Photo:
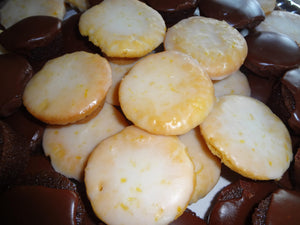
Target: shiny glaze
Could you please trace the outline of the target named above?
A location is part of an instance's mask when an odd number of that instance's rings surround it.
[[[7,50],[20,52],[21,53],[25,53],[30,50],[39,47],[45,46],[49,44],[56,38],[60,31],[61,27],[61,21],[55,17],[45,16],[32,16],[24,19],[10,27],[0,34],[0,42]]]
[[[60,189],[49,188],[42,186],[19,186],[5,192],[1,195],[0,208],[1,222],[7,225],[13,224],[34,225],[74,225],[76,224],[76,211],[78,202],[78,198],[76,193],[72,191]]]
[[[235,1],[229,0],[200,0],[199,3],[200,15],[213,18],[220,20],[224,20],[234,27],[239,29],[246,28],[253,28],[265,19],[265,15],[259,3],[255,0],[233,0]]]
[[[33,151],[37,149],[41,144],[42,138],[44,132],[45,126],[46,125],[36,119],[23,107],[21,107],[18,111],[14,113],[10,116],[3,119],[6,123],[10,125],[20,136],[24,137],[25,141],[25,144],[27,144],[29,149]]]
[[[27,83],[32,76],[32,68],[26,59],[20,56],[13,54],[5,54],[0,56],[0,72],[1,70],[0,77],[0,117],[3,117],[11,115],[14,112],[22,105],[22,95],[25,87]]]
[[[279,225],[285,224],[292,225],[298,225],[300,220],[300,216],[299,212],[300,206],[300,193],[298,192],[280,189],[279,190],[273,193],[272,196],[266,217],[266,224]]]
[[[206,222],[200,218],[192,211],[188,209],[186,209],[182,215],[168,225],[206,225]]]
[[[217,200],[210,214],[209,219],[209,225],[236,224],[247,224],[248,220],[249,214],[260,200],[264,198],[277,188],[276,184],[272,182],[259,182],[239,180],[225,188],[221,191],[216,200]]]
[[[281,82],[283,86],[289,90],[289,93],[291,93],[294,100],[294,104],[293,106],[289,106],[289,101],[284,101],[284,102],[287,106],[288,109],[290,109],[290,113],[291,115],[289,119],[288,118],[288,123],[292,130],[296,132],[298,134],[300,134],[300,68],[296,68],[298,69],[291,70],[289,71],[282,77]],[[288,99],[284,95],[285,91],[282,91],[283,97],[285,100]]]
[[[156,10],[161,14],[165,21],[167,26],[169,27],[173,25],[179,21],[190,16],[192,16],[197,7],[197,0],[163,0],[165,1],[157,0],[147,0],[143,2],[145,2],[151,7]]]
[[[244,63],[247,68],[258,74],[262,76],[274,76],[279,77],[283,75],[283,73],[300,65],[300,48],[294,40],[285,35],[279,33],[271,32],[255,32],[245,37],[248,47],[248,54]]]

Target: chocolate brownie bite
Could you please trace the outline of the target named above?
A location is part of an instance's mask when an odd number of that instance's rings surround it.
[[[14,131],[9,125],[4,122],[0,120],[0,191],[12,182],[21,174],[26,167],[29,160],[30,151],[24,147],[24,140],[19,136]]]
[[[241,179],[222,189],[220,193],[216,197],[215,202],[210,212],[209,217],[209,225],[236,224],[251,224],[251,215],[254,208],[260,201],[271,193],[278,188],[274,182],[270,181],[263,181],[259,182],[248,180]]]
[[[55,17],[49,16],[31,16],[21,20],[2,32],[0,35],[0,43],[6,50],[20,54],[25,56],[30,61],[39,61],[50,58],[57,54],[60,49],[62,44],[61,36],[61,20]]]
[[[300,218],[299,210],[300,206],[300,192],[293,191],[281,189],[278,189],[269,196],[260,202],[253,215],[252,214],[252,219],[253,225],[265,225],[269,224],[276,225],[286,224],[293,225],[299,224]]]
[[[250,70],[259,75],[265,77],[278,77],[282,76],[284,72],[297,67],[300,65],[300,48],[296,42],[288,36],[280,33],[270,32],[255,32],[251,33],[245,37],[248,47],[248,54],[243,65]]]
[[[165,21],[167,26],[169,27],[173,25],[181,20],[194,15],[194,13],[197,7],[198,0],[175,0],[177,1],[171,0],[163,0],[165,1],[157,0],[147,0],[143,2],[145,2],[151,7],[156,10],[161,14]]]
[[[22,104],[22,97],[25,87],[32,76],[32,68],[28,61],[23,57],[15,54],[9,53],[11,54],[6,54],[0,55],[0,72],[1,70],[0,79],[0,117],[5,117],[10,115],[16,111]]]
[[[281,119],[294,134],[299,135],[300,133],[300,119],[299,121],[300,113],[300,72],[300,68],[298,68],[287,71],[281,79],[277,83],[274,87],[271,97],[268,104],[274,113],[280,117]]]
[[[168,225],[206,225],[206,222],[202,219],[199,217],[192,211],[188,209],[186,209],[182,215]]]
[[[233,1],[229,0],[222,1],[216,0],[200,0],[199,3],[200,15],[220,20],[224,20],[234,27],[238,29],[242,29],[246,28],[251,29],[255,27],[263,21],[265,17],[264,11],[262,9],[259,3],[255,0],[237,0]]]
[[[33,117],[25,108],[26,107],[20,107],[18,111],[9,116],[10,117],[3,118],[3,122],[4,121],[10,125],[18,134],[24,138],[25,142],[25,143],[32,152],[39,151],[37,150],[41,147],[42,139],[45,127],[45,124]]]
[[[292,177],[295,187],[295,189],[300,190],[300,149],[299,147],[294,157],[294,159],[292,171]]]

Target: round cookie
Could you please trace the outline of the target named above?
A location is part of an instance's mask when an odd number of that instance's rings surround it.
[[[150,132],[150,133],[166,135],[178,135],[183,134],[200,124],[208,114],[212,108],[215,100],[214,91],[212,82],[196,60],[186,54],[174,51],[167,51],[159,53],[153,54],[147,56],[136,63],[122,81],[119,90],[119,95],[120,105],[125,116],[137,126]]]
[[[221,80],[216,81],[212,82],[214,83],[215,95],[217,98],[226,95],[234,94],[237,95],[241,95],[250,96],[251,92],[250,86],[247,78],[245,74],[244,74],[239,70],[238,70],[227,77]]]
[[[193,164],[185,150],[185,145],[175,136],[165,136],[153,135],[134,126],[129,126],[119,133],[110,137],[99,143],[90,156],[85,171],[85,182],[88,197],[97,216],[107,224],[131,224],[135,225],[146,224],[167,224],[182,215],[187,206],[194,189],[194,173]]]
[[[209,115],[200,126],[204,138],[211,151],[220,158],[224,164],[236,172],[246,177],[257,180],[280,179],[289,166],[293,158],[291,139],[288,130],[280,119],[263,103],[253,98],[244,96],[231,95],[221,97]]]
[[[300,46],[300,15],[295,13],[287,12],[289,11],[278,10],[274,10],[273,12],[268,15],[267,15],[265,19],[260,25],[255,28],[256,31],[266,31],[282,33],[287,35],[292,39],[298,43]]]
[[[163,19],[159,13],[142,2],[134,0],[111,0],[109,1],[105,1],[89,9],[82,14],[79,23],[79,29],[81,34],[88,37],[91,42],[100,47],[103,52],[109,57],[126,57],[130,58],[137,57],[141,57],[149,53],[161,44],[163,41],[166,29],[166,26]]]
[[[1,17],[0,20],[1,24],[6,28],[7,28],[19,21],[27,17],[39,15],[50,16],[56,17],[60,19],[63,19],[66,10],[64,0],[54,0],[50,1],[46,0],[8,0],[0,10]]]
[[[187,148],[187,152],[191,159],[194,165],[194,170],[196,178],[195,189],[193,193],[192,197],[189,204],[197,202],[201,198],[202,198],[211,191],[218,181],[220,177],[221,169],[221,163],[219,159],[211,153],[206,144],[202,136],[198,127],[196,127],[190,131],[185,134],[179,136],[179,139],[185,144]]]
[[[274,8],[275,10],[276,4],[276,0],[257,0],[263,10],[266,15],[272,12],[273,12]]]
[[[49,126],[45,130],[43,138],[43,147],[45,155],[50,157],[52,165],[56,171],[70,178],[73,178],[82,182],[83,177],[83,173],[88,157],[94,148],[99,142],[108,137],[119,132],[127,126],[127,122],[121,113],[110,104],[106,103],[100,112],[93,118],[87,122],[79,124],[74,124],[60,127],[54,126],[53,127]]]
[[[111,69],[107,60],[97,54],[93,54],[85,52],[74,52],[48,61],[45,65],[28,83],[25,89],[23,97],[23,102],[28,111],[34,116],[45,123],[52,124],[62,125],[79,121],[84,119],[103,106],[107,92],[111,84]]]
[[[220,21],[216,19],[208,18],[199,16],[195,16],[182,20],[167,30],[164,45],[166,50],[176,50],[187,54],[198,60],[201,65],[212,79],[217,80],[221,79],[238,70],[243,63],[247,55],[247,45],[243,36],[234,28],[224,21]]]
[[[112,60],[109,59],[109,61],[112,71],[112,85],[108,91],[106,98],[106,102],[113,105],[118,106],[120,105],[119,100],[119,87],[121,82],[123,78],[128,72],[130,70],[137,60],[129,63],[127,64],[120,64],[116,63]]]

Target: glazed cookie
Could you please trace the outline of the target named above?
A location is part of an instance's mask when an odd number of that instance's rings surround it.
[[[185,145],[175,136],[165,136],[153,135],[134,126],[129,126],[119,133],[108,138],[101,142],[93,151],[88,161],[85,171],[85,182],[88,197],[97,216],[107,224],[130,224],[134,225],[147,224],[168,224],[184,213],[194,189],[194,173],[193,164],[185,150]]]
[[[276,4],[276,0],[257,0],[266,15],[272,12],[273,12],[274,8],[275,10]]]
[[[236,71],[243,63],[247,55],[247,45],[243,36],[234,28],[224,21],[220,21],[216,19],[208,18],[199,16],[195,16],[182,20],[170,28],[168,29],[164,43],[165,49],[168,50],[176,50],[187,54],[197,59],[202,66],[212,79],[217,80],[221,79]]]
[[[112,0],[108,1],[105,1],[87,10],[81,17],[79,23],[79,27],[80,31],[83,36],[88,36],[89,40],[101,48],[102,51],[109,57],[126,57],[130,58],[135,57],[142,57],[150,52],[160,45],[163,41],[166,29],[166,26],[163,19],[159,13],[142,2],[134,0]]]
[[[288,131],[281,120],[263,103],[250,97],[234,95],[229,95],[221,97],[210,114],[200,126],[204,138],[211,151],[220,158],[224,164],[236,172],[246,177],[257,180],[280,179],[289,166],[293,156],[290,136]]]
[[[19,21],[27,17],[39,15],[50,16],[56,17],[60,19],[63,19],[66,10],[65,7],[64,0],[54,0],[50,1],[46,0],[11,0],[6,2],[6,3],[0,10],[1,17],[0,21],[3,26],[7,28]]]
[[[282,33],[287,35],[299,44],[300,44],[300,28],[299,30],[300,24],[300,15],[286,11],[276,10],[273,11],[273,12],[266,16],[265,20],[258,26],[255,29],[258,31],[266,31],[277,32]]]
[[[206,144],[202,136],[198,127],[197,127],[183,135],[180,135],[179,138],[187,147],[187,151],[194,165],[194,170],[196,178],[195,191],[194,189],[193,195],[189,203],[194,203],[204,196],[209,193],[216,184],[220,177],[221,169],[221,163],[219,159],[211,153]]]
[[[80,181],[83,179],[83,173],[86,162],[89,155],[97,144],[104,139],[119,132],[127,126],[127,122],[121,113],[107,102],[101,111],[93,118],[86,123],[78,124],[74,124],[66,126],[59,126],[47,127],[44,133],[43,140],[43,148],[46,156],[50,156],[51,163],[55,170],[64,175],[70,178],[74,178]]]
[[[237,95],[241,95],[250,96],[251,92],[250,86],[247,78],[245,74],[244,74],[239,70],[238,70],[227,77],[223,79],[218,81],[214,81],[215,96],[217,97],[221,97],[221,96],[233,94]]]
[[[108,91],[106,98],[106,102],[107,102],[113,105],[118,106],[120,105],[119,100],[119,89],[120,83],[124,76],[125,76],[135,63],[136,61],[131,62],[128,64],[120,63],[122,64],[115,63],[114,60],[109,60],[110,65],[112,70],[112,85]]]
[[[126,117],[136,125],[141,128],[155,134],[170,135],[180,135],[185,133],[200,124],[208,114],[212,108],[215,100],[213,85],[210,79],[196,60],[186,54],[174,51],[167,51],[159,53],[153,54],[147,56],[136,63],[122,81],[119,90],[119,95],[120,105]]]
[[[111,69],[107,60],[97,54],[93,54],[85,52],[74,52],[76,53],[67,54],[49,61],[45,65],[28,83],[25,89],[23,97],[23,102],[28,111],[34,116],[45,123],[51,124],[62,125],[79,121],[96,112],[96,110],[100,110],[104,103],[106,94],[111,84]]]

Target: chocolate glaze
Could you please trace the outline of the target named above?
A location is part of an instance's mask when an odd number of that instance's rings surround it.
[[[182,215],[168,225],[206,225],[206,222],[200,218],[192,211],[188,209],[186,209]]]
[[[30,114],[25,108],[26,107],[21,107],[18,111],[14,113],[10,116],[3,119],[6,123],[10,125],[20,136],[24,137],[25,143],[29,146],[27,147],[33,151],[35,151],[39,147],[41,146],[42,138],[44,131],[46,125],[39,121]]]
[[[271,96],[273,87],[277,80],[273,78],[269,78],[260,76],[247,69],[246,67],[242,66],[240,70],[246,75],[250,86],[251,92],[251,97],[252,97],[261,101],[266,104],[269,100],[270,96]]]
[[[267,77],[273,76],[278,77],[282,76],[285,71],[298,67],[300,64],[300,48],[295,41],[290,38],[286,35],[278,33],[272,32],[254,32],[245,37],[248,47],[248,54],[244,63],[245,67],[251,70],[255,73],[262,76]]]
[[[161,14],[165,21],[168,27],[173,25],[179,21],[190,16],[192,16],[195,11],[197,7],[197,0],[163,0],[165,1],[157,0],[147,0],[143,2],[145,2],[151,7],[156,10]]]
[[[264,198],[276,189],[277,189],[277,185],[273,182],[259,182],[242,180],[238,180],[237,182],[231,184],[223,189],[217,196],[216,201],[209,216],[209,225],[236,224],[250,224],[249,217],[251,212],[255,206],[260,200]]]
[[[266,224],[279,225],[286,224],[291,225],[295,225],[299,224],[300,218],[299,210],[300,208],[300,194],[299,192],[284,190],[285,189],[280,189],[272,194],[272,196],[266,217]]]
[[[300,149],[299,147],[294,157],[293,168],[292,172],[293,176],[291,177],[293,177],[293,181],[295,186],[295,189],[300,190]]]
[[[54,225],[76,225],[76,211],[78,203],[78,198],[75,192],[68,190],[50,188],[42,186],[19,186],[3,193],[0,197],[0,213],[1,223],[8,225],[22,224],[25,225]]]
[[[285,106],[286,106],[290,114],[290,116],[288,120],[288,124],[293,131],[297,134],[300,134],[300,68],[288,71],[282,78],[281,81],[282,85],[282,95],[284,99]]]
[[[4,48],[10,51],[17,52],[23,54],[28,54],[28,51],[40,47],[46,46],[50,44],[57,36],[60,32],[61,28],[61,20],[55,17],[47,16],[32,16],[24,19],[18,22],[4,31],[0,35],[0,42]]]
[[[13,54],[5,54],[0,56],[0,72],[1,70],[0,77],[0,117],[3,117],[11,115],[14,112],[22,105],[22,97],[24,89],[27,83],[32,76],[32,68],[26,59],[20,56]]]
[[[104,0],[88,0],[89,6],[90,7],[92,7],[102,2]]]
[[[252,29],[264,20],[265,15],[259,3],[255,0],[233,0],[235,1],[229,0],[200,0],[199,5],[200,15],[220,20],[224,20],[234,27],[238,29],[248,28]]]

